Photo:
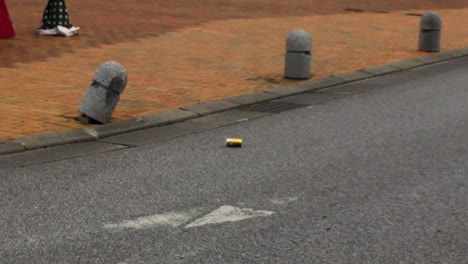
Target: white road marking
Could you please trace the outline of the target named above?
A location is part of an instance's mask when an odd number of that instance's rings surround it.
[[[164,225],[168,226],[177,227],[187,222],[196,216],[197,212],[196,210],[191,210],[186,212],[173,212],[142,217],[137,218],[134,220],[130,220],[117,224],[106,224],[104,227],[107,229],[118,229],[127,228],[138,229],[149,228],[157,226],[164,226]]]
[[[226,222],[233,222],[247,219],[257,217],[270,216],[275,212],[259,210],[255,210],[247,208],[242,208],[230,206],[225,205],[220,207],[214,211],[208,214],[201,218],[196,220],[183,228],[189,228],[201,226],[210,224],[214,224]]]
[[[296,201],[298,200],[298,197],[284,197],[280,198],[275,198],[269,199],[269,201],[275,204],[281,205],[285,205]]]

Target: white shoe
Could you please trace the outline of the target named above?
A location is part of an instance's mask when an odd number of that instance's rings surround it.
[[[68,37],[77,34],[79,27],[74,27],[68,28],[61,26],[57,26],[58,34],[61,35]]]

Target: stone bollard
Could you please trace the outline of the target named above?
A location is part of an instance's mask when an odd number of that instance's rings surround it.
[[[84,114],[76,119],[84,123],[108,123],[114,110],[127,83],[127,73],[124,67],[118,63],[113,61],[101,64],[96,71],[94,78],[80,104],[78,111]]]
[[[312,40],[308,33],[305,30],[299,29],[293,31],[288,34],[286,42],[285,68],[284,73],[286,78],[297,79],[309,79],[311,76],[311,52]]]
[[[441,26],[442,24],[440,16],[434,12],[428,12],[421,17],[419,39],[418,51],[436,52],[440,51]]]

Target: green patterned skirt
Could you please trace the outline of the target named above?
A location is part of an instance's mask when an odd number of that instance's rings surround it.
[[[65,4],[65,0],[49,0],[43,14],[43,18],[39,29],[52,29],[58,26],[62,26],[64,27],[71,28],[72,26],[69,21],[68,11]]]

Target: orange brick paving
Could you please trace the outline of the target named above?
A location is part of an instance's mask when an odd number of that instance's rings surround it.
[[[82,28],[79,36],[68,38],[34,36],[33,32],[40,20],[44,3],[28,0],[8,3],[18,38],[0,41],[0,112],[0,142],[19,137],[85,127],[72,119],[78,115],[76,109],[100,63],[110,60],[116,60],[126,67],[129,74],[129,82],[114,114],[113,122],[144,114],[172,109],[193,104],[271,88],[294,82],[282,79],[285,35],[293,29],[302,28],[310,32],[313,38],[313,79],[410,58],[427,55],[416,50],[420,17],[404,15],[408,13],[422,13],[427,10],[414,10],[424,5],[439,12],[443,19],[442,47],[446,50],[468,46],[467,11],[463,1],[447,1],[442,4],[431,1],[287,1],[288,5],[278,4],[285,2],[264,0],[252,1],[225,1],[222,8],[217,7],[214,0],[201,2],[206,3],[206,8],[201,8],[190,1],[173,1],[169,4],[161,1],[144,1],[133,6],[128,3],[111,5],[109,0],[68,2],[72,23]],[[265,3],[265,8],[248,8],[248,3]],[[362,9],[369,12],[343,12],[347,7]],[[295,3],[298,8],[289,8]]]

